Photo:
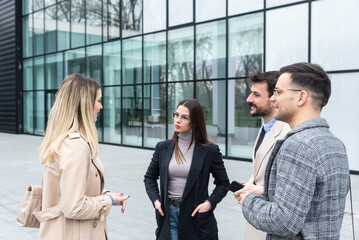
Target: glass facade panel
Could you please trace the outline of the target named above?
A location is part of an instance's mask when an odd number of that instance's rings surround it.
[[[27,0],[29,1],[33,1],[33,11],[36,11],[40,9],[44,8],[44,0]]]
[[[33,52],[33,15],[31,14],[29,15],[24,17],[23,20],[23,57],[28,57],[32,56]]]
[[[22,0],[22,11],[23,15],[27,14],[32,12],[32,0]]]
[[[56,6],[53,6],[45,9],[45,52],[52,52],[56,51],[56,39],[57,41],[56,32],[56,26],[57,10]]]
[[[142,33],[142,15],[143,17],[142,8],[142,1],[140,0],[121,0],[122,6],[121,5],[122,17],[122,36],[125,37],[130,36],[137,35]]]
[[[258,13],[252,14],[229,19],[228,23],[229,25],[229,37],[228,41],[229,43],[228,76],[231,77],[235,77],[248,76],[258,71],[262,71],[263,67],[263,13]]]
[[[322,110],[322,115],[328,122],[330,126],[330,130],[340,139],[344,142],[346,148],[351,169],[359,170],[359,160],[358,142],[359,130],[356,125],[357,125],[356,121],[359,117],[359,113],[357,103],[357,92],[359,88],[359,73],[346,73],[342,74],[331,74],[330,77],[331,81],[332,93],[328,103]]]
[[[263,9],[263,7],[264,9],[263,0],[228,0],[228,13],[229,17],[231,15],[240,14],[253,11]]]
[[[353,29],[359,29],[359,17],[358,13],[359,9],[359,1],[355,0],[338,1],[332,0],[325,1],[318,1],[312,2],[312,26],[311,35],[312,39],[311,54],[311,61],[314,63],[319,63],[326,71],[333,70],[359,69],[359,44],[359,32]]]
[[[54,89],[54,90],[58,89],[61,84],[62,80],[64,79],[63,72],[63,53],[56,53],[54,54],[48,55],[45,57],[46,65],[46,89]]]
[[[85,16],[86,18],[85,12],[85,8],[86,4],[85,0],[72,0],[71,3],[71,47],[73,48],[85,45]]]
[[[193,80],[194,64],[194,44],[193,27],[188,27],[180,29],[173,30],[168,32],[168,81]]]
[[[70,46],[70,2],[68,1],[64,1],[66,2],[62,2],[57,5],[57,49],[60,50],[68,49]]]
[[[107,20],[108,34],[108,38],[113,39],[111,38],[116,38],[120,37],[120,0],[108,0],[107,3],[108,3],[107,8],[107,12],[108,16],[106,22]]]
[[[267,8],[274,7],[286,4],[289,4],[301,1],[302,0],[266,0],[266,6]]]
[[[144,23],[144,33],[156,31],[161,30],[166,28],[166,0],[147,0],[143,2]]]
[[[90,44],[97,43],[102,41],[102,1],[96,0],[86,0],[86,40],[86,44]]]
[[[44,11],[39,11],[34,13],[33,28],[33,42],[34,40],[33,47],[33,54],[36,55],[43,54],[44,50]]]
[[[127,86],[123,88],[123,107],[122,111],[123,133],[123,144],[137,146],[142,146],[142,86]]]
[[[226,0],[197,0],[195,1],[196,7],[196,22],[206,21],[207,20],[225,17],[226,15]]]
[[[121,87],[104,87],[103,100],[104,106],[107,106],[103,109],[104,119],[104,142],[114,143],[121,144]]]
[[[28,133],[33,134],[34,132],[34,115],[33,111],[34,111],[33,92],[25,92],[23,93],[24,105],[23,109],[24,119],[24,127],[23,129],[24,133]]]
[[[144,147],[156,147],[157,142],[161,141],[166,140],[166,84],[153,84],[151,85],[145,85],[144,88]]]
[[[248,84],[246,78],[241,80],[229,80],[228,83],[228,141],[228,150],[227,155],[229,156],[242,158],[251,159],[255,140],[262,123],[261,117],[252,117],[250,114],[250,105],[246,101],[246,100],[250,93],[250,87]]]
[[[56,4],[56,0],[44,0],[45,6],[49,6],[55,4]]]
[[[203,79],[224,78],[226,74],[225,70],[226,68],[226,29],[225,20],[221,21],[198,25],[196,31],[196,79]]]
[[[42,134],[44,133],[45,125],[45,96],[43,91],[36,91],[38,92],[34,92],[34,134]]]
[[[83,48],[79,48],[81,49],[70,50],[66,52],[65,53],[65,76],[70,75],[68,74],[75,73],[83,74],[87,73],[85,71],[86,64],[85,59],[85,49]]]
[[[168,13],[169,21],[169,26],[181,25],[186,23],[193,22],[193,0],[180,0],[182,1],[174,0],[168,0],[169,7],[169,15]]]
[[[102,45],[97,45],[93,46],[87,47],[86,55],[87,53],[86,62],[86,75],[89,76],[94,79],[101,84],[102,80],[102,63]]]
[[[174,133],[174,129],[173,124],[174,122],[171,116],[171,113],[176,111],[176,108],[179,102],[187,98],[193,98],[194,90],[194,86],[193,82],[181,82],[179,83],[172,83],[168,84],[168,90],[167,88],[168,94],[168,124],[168,138],[170,139]]]
[[[122,70],[123,84],[143,83],[142,82],[142,38],[140,37],[136,37],[138,38],[135,38],[123,40],[123,72]]]
[[[121,84],[121,44],[120,40],[115,42],[111,42],[104,44],[103,64],[104,82],[105,85],[117,85]]]
[[[308,62],[308,4],[302,4],[294,6],[267,11],[266,20],[267,27],[266,34],[266,71],[271,70],[278,70],[283,66],[298,62]],[[291,34],[288,34],[288,29],[292,29]]]
[[[205,116],[206,125],[208,137],[211,142],[218,144],[222,154],[225,154],[226,138],[226,111],[225,113],[226,105],[226,81],[202,81],[196,83],[196,94],[197,98],[202,105]]]
[[[45,88],[45,84],[44,77],[45,76],[44,69],[44,57],[40,56],[42,57],[38,57],[34,58],[34,90],[42,90]]]
[[[27,59],[23,61],[23,90],[25,91],[29,90],[33,90],[33,58],[29,59]]]
[[[166,81],[166,33],[164,32],[155,34],[149,35],[144,36],[144,83],[155,82],[162,82]]]

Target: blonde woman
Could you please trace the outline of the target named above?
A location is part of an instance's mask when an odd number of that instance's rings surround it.
[[[124,212],[129,195],[117,194],[104,191],[104,172],[103,167],[98,157],[99,152],[97,131],[95,125],[99,111],[103,108],[101,102],[101,89],[97,82],[92,79],[76,74],[72,74],[64,79],[57,93],[55,101],[50,114],[44,139],[41,146],[40,160],[44,165],[42,210],[35,214],[40,221],[40,239],[53,240],[61,239],[72,240],[87,240],[91,239],[98,240],[108,239],[106,218],[112,206],[122,205],[122,212]]]

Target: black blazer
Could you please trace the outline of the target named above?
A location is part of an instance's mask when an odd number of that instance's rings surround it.
[[[218,203],[226,196],[229,186],[229,180],[224,165],[221,153],[218,146],[214,144],[210,144],[203,146],[195,143],[192,162],[183,194],[179,213],[178,234],[179,240],[192,240],[201,239],[210,240],[218,239],[218,232],[217,223],[213,211]],[[164,216],[162,217],[157,210],[155,210],[157,224],[156,239],[167,240],[171,239],[169,215],[168,186],[168,169],[170,160],[174,151],[174,143],[170,140],[167,141],[159,142],[156,147],[150,164],[144,177],[146,191],[153,204],[156,199],[160,200]],[[197,213],[193,218],[191,215],[195,208],[207,199],[211,204],[211,211],[204,213]],[[208,193],[209,173],[212,174],[216,186],[210,196]],[[159,190],[157,181],[160,177],[160,188]]]

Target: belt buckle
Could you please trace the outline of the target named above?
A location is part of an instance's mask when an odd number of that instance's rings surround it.
[[[173,198],[172,197],[171,202],[175,207],[178,207],[181,203],[181,198]]]

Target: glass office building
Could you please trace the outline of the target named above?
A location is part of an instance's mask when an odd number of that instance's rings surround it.
[[[43,134],[56,91],[66,75],[73,73],[84,74],[93,78],[101,84],[104,108],[97,124],[100,142],[153,149],[157,142],[171,137],[173,132],[171,112],[175,111],[177,102],[185,98],[195,98],[200,101],[204,109],[209,137],[211,141],[219,145],[223,156],[250,160],[255,139],[262,122],[260,118],[250,116],[250,106],[245,102],[250,90],[247,82],[248,76],[258,71],[278,70],[282,66],[298,62],[311,62],[320,64],[330,75],[332,82],[332,97],[323,111],[323,115],[331,125],[331,130],[346,143],[350,159],[350,169],[359,171],[359,151],[356,145],[359,134],[355,122],[359,115],[354,97],[359,85],[359,30],[359,1],[353,0],[156,0],[22,0],[22,66],[23,88],[23,133]]]

